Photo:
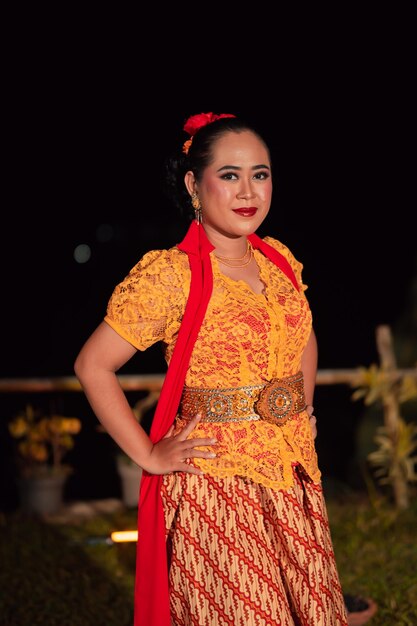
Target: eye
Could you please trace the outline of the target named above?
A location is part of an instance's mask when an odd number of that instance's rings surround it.
[[[257,180],[265,180],[269,178],[270,176],[270,172],[269,172],[267,170],[258,172],[254,175],[254,179]]]
[[[232,172],[225,172],[221,177],[221,179],[226,180],[235,180],[238,178],[236,173]]]

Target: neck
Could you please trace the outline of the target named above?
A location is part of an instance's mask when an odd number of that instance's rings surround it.
[[[239,258],[243,256],[247,250],[248,242],[247,237],[242,235],[243,236],[232,237],[211,229],[204,227],[205,232],[210,242],[215,248],[215,254],[226,257],[235,258]]]

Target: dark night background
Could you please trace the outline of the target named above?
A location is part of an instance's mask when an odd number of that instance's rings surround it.
[[[207,82],[209,89],[194,90],[192,81],[176,81],[169,75],[158,81],[162,96],[145,90],[146,76],[133,76],[109,66],[96,69],[91,60],[77,73],[68,58],[37,75],[28,58],[18,96],[11,94],[13,139],[9,153],[11,192],[4,208],[2,233],[3,335],[0,378],[72,376],[74,359],[82,344],[102,318],[113,287],[148,249],[172,246],[181,239],[187,225],[162,195],[160,180],[164,157],[173,149],[179,149],[187,137],[181,130],[187,116],[204,111],[233,112],[257,124],[272,148],[274,195],[271,212],[258,234],[270,234],[287,244],[304,266],[304,276],[319,343],[319,369],[351,368],[376,362],[375,329],[378,324],[399,325],[410,305],[412,280],[417,270],[416,230],[411,224],[415,209],[413,148],[410,144],[414,108],[406,66],[372,62],[372,55],[364,59],[344,59],[336,74],[330,66],[289,85],[278,82],[271,92],[264,90],[274,77],[253,82],[248,95],[244,83],[216,90],[215,71]],[[105,435],[95,435],[96,422],[81,394],[1,394],[2,475],[7,477],[1,496],[6,508],[16,506],[6,422],[29,401],[46,408],[52,402],[59,411],[83,418],[83,429],[70,456],[76,470],[68,488],[68,497],[104,497],[118,495],[111,443]],[[338,386],[318,388],[316,402],[319,425],[318,449],[324,475],[346,481],[355,451],[355,434],[363,408],[350,400],[351,390]],[[138,355],[122,370],[126,373],[162,373],[164,365],[159,347]],[[88,263],[76,264],[73,253],[78,244],[89,244],[92,254]]]

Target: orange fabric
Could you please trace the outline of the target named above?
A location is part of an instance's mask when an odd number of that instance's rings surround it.
[[[172,354],[190,288],[191,274],[187,254],[181,251],[176,246],[166,250],[154,250],[146,253],[132,269],[122,282],[116,286],[108,304],[105,320],[122,336],[139,350],[145,350],[158,341],[164,342],[168,347],[167,362]],[[210,253],[215,283],[215,290],[218,294],[217,300],[220,304],[226,288],[236,287],[233,292],[239,294],[244,286],[243,297],[247,295],[253,299],[254,293],[240,281],[234,281],[221,273],[215,255]],[[289,279],[260,252],[255,250],[254,255],[260,269],[262,281],[266,284],[270,283],[270,270],[275,268],[275,276],[281,277],[282,302],[286,294],[292,292]],[[275,239],[266,236],[265,241],[287,258],[303,291],[307,288],[301,281],[302,265],[295,259],[286,246]],[[187,385],[193,386],[191,381],[187,378]],[[271,285],[267,290],[272,291],[275,285]],[[271,337],[271,341],[276,340],[276,334]],[[255,300],[264,297],[256,295]]]
[[[286,257],[301,286],[300,292],[296,291],[288,277],[256,248],[254,253],[265,288],[263,295],[255,294],[245,282],[233,280],[222,274],[214,254],[210,254],[213,271],[213,292],[191,356],[184,383],[189,387],[220,388],[265,383],[275,377],[288,377],[300,370],[301,356],[311,331],[312,319],[301,277],[302,266],[282,243],[267,236],[264,240]],[[109,303],[106,320],[115,330],[142,351],[157,340],[166,344],[166,360],[170,362],[190,288],[190,272],[187,255],[175,247],[168,250],[153,251],[146,254],[114,292]],[[213,476],[243,475],[274,489],[285,489],[293,484],[291,463],[295,461],[301,464],[313,480],[319,481],[320,475],[307,412],[303,411],[280,427],[263,422],[235,422],[228,424],[201,423],[192,436],[215,436],[220,443],[216,447],[217,456],[214,460],[195,459],[194,463]],[[177,430],[184,426],[178,419]]]
[[[167,359],[169,366],[153,421],[150,436],[155,443],[163,436],[173,421],[178,407],[182,387],[193,358],[200,358],[195,348],[208,317],[206,310],[215,282],[212,275],[212,262],[208,252],[213,249],[202,228],[193,221],[184,240],[177,247],[179,254],[186,252],[189,265],[190,285],[178,319],[178,301],[167,299],[164,287],[171,288],[172,281],[167,280],[167,276],[173,278],[172,267],[153,265],[151,261],[169,255],[170,251],[153,251],[141,259],[145,275],[137,272],[138,266],[133,269],[125,281],[116,288],[110,301],[105,319],[112,327],[139,349],[144,349],[156,341],[164,341],[167,347]],[[170,622],[166,555],[164,553],[163,513],[160,492],[162,478],[143,472],[138,513],[138,527],[139,535],[136,572],[135,599],[135,626],[167,626]],[[271,260],[263,296],[270,302],[277,302],[278,294],[269,291],[269,275],[273,268],[285,277],[286,284],[281,296],[284,304],[290,291],[299,293],[299,286],[289,261],[270,244],[252,234],[251,243]],[[296,328],[302,318],[301,314],[294,316],[290,314],[285,320],[288,327]],[[173,284],[176,288],[185,282],[185,274]],[[229,330],[239,330],[239,325],[229,324]],[[245,339],[240,328],[240,342]],[[168,329],[173,330],[170,343]],[[142,334],[147,343],[142,343]],[[228,351],[228,341],[224,347]]]

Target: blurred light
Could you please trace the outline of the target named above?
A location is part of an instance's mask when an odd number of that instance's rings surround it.
[[[75,249],[73,254],[74,258],[77,263],[84,263],[88,262],[91,256],[91,247],[86,244],[79,244]]]
[[[94,545],[92,546],[101,545],[107,545],[112,546],[113,542],[110,537],[96,536],[91,536],[93,537],[88,537],[82,540],[83,541],[77,540],[73,540],[73,543],[84,543],[88,545]]]
[[[114,234],[114,230],[112,226],[108,224],[102,224],[97,227],[96,232],[96,236],[97,240],[101,243],[104,243],[109,241],[113,238]]]
[[[138,538],[138,531],[132,530],[128,531],[116,531],[112,532],[110,536],[111,540],[115,543],[126,542],[137,542]]]

